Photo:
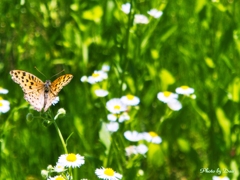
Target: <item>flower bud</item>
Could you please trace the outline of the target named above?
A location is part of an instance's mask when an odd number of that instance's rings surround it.
[[[26,117],[26,119],[29,123],[30,122],[34,119],[34,117],[32,113],[28,113]]]

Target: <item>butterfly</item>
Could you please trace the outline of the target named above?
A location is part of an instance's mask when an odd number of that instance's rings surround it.
[[[43,108],[45,113],[49,107],[50,107],[60,91],[66,85],[70,82],[73,77],[74,76],[70,74],[66,74],[59,77],[51,83],[51,81],[47,79],[45,83],[39,79],[39,78],[32,74],[31,73],[20,70],[13,70],[9,72],[11,76],[13,80],[13,81],[20,85],[24,93],[24,99],[30,103],[36,111],[41,111]]]

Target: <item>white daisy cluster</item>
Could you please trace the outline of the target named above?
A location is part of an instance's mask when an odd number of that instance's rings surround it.
[[[148,132],[144,132],[140,133],[136,131],[127,131],[124,133],[124,137],[128,140],[132,142],[136,142],[142,140],[146,140],[146,141],[151,143],[160,144],[162,141],[161,137],[156,133],[152,131]]]
[[[10,105],[9,101],[5,100],[0,96],[0,113],[5,113],[9,111],[10,109]],[[1,87],[0,88],[0,94],[7,94],[8,92],[8,90]]]
[[[182,86],[175,89],[176,93],[170,92],[168,91],[160,92],[157,94],[157,98],[161,101],[167,104],[169,108],[173,110],[173,111],[177,111],[181,109],[182,108],[182,104],[181,103],[178,99],[178,94],[180,94],[191,97],[191,98],[195,99],[197,97],[192,93],[194,93],[194,89],[188,86]]]
[[[108,74],[106,73],[110,70],[110,66],[106,65],[103,65],[101,69],[102,70],[96,70],[93,72],[91,76],[82,76],[80,80],[83,82],[87,82],[93,85],[94,84],[100,83],[101,82],[107,79],[108,78]],[[94,92],[96,95],[96,96],[100,97],[104,97],[108,95],[108,91],[98,87],[98,88],[95,89]]]
[[[103,65],[101,70],[96,70],[93,72],[91,76],[82,76],[80,80],[83,82],[87,82],[91,84],[94,84],[102,81],[107,79],[108,78],[108,74],[107,73],[110,69],[111,68],[107,65]]]
[[[72,180],[73,178],[69,172],[69,168],[74,168],[79,167],[85,163],[84,157],[78,154],[71,153],[69,154],[64,154],[59,157],[56,166],[54,167],[50,165],[47,168],[47,170],[42,170],[41,172],[42,176],[48,180]],[[122,178],[122,175],[116,172],[111,168],[105,168],[101,167],[103,168],[97,169],[95,170],[95,174],[99,177],[97,178],[108,180],[117,180]],[[50,176],[53,174],[54,174],[54,176]]]
[[[58,162],[57,162],[55,167],[52,167],[50,164],[47,168],[47,170],[42,170],[41,173],[44,178],[47,178],[47,180],[59,180],[64,179],[62,180],[69,179],[73,179],[68,171],[69,168],[74,168],[79,167],[85,163],[84,157],[78,154],[71,153],[69,154],[64,154],[59,157]],[[53,176],[50,175],[55,174],[56,176],[51,177]],[[56,175],[57,173],[58,175]]]
[[[132,142],[136,142],[144,140],[148,142],[156,144],[160,144],[162,141],[161,137],[156,134],[157,133],[150,131],[152,132],[144,132],[140,133],[136,131],[127,131],[124,133],[124,137],[128,140]],[[134,146],[132,145],[125,148],[126,154],[128,156],[130,156],[136,154],[140,154],[144,155],[148,150],[148,148],[147,146],[143,144],[139,144],[138,146]]]
[[[134,145],[129,146],[125,148],[126,154],[128,156],[139,154],[143,154],[142,155],[146,154],[147,150],[148,152],[148,147],[144,144],[140,144],[136,146]]]
[[[148,17],[142,14],[135,14],[134,17],[134,23],[137,24],[148,24],[149,22],[149,21]],[[154,18],[158,19],[159,18],[162,16],[163,12],[156,9],[152,9],[147,12],[147,13]],[[129,14],[131,11],[131,5],[128,1],[128,3],[122,4],[121,9],[125,14]]]
[[[129,94],[128,95],[117,98],[110,99],[106,104],[106,108],[111,112],[107,117],[110,122],[110,123],[107,124],[107,129],[111,132],[115,132],[118,130],[119,126],[118,122],[121,123],[125,121],[130,119],[130,117],[128,113],[131,109],[132,106],[136,106],[140,103],[140,99],[136,96]],[[126,131],[124,134],[125,138],[133,142],[137,142],[142,140],[146,140],[148,142],[159,144],[162,140],[156,133],[152,132],[147,132],[139,133],[136,131]],[[144,155],[148,150],[148,147],[144,144],[140,144],[136,146],[134,145],[125,148],[126,153],[127,157],[133,154],[140,154]]]
[[[111,99],[106,103],[106,107],[107,109],[110,113],[107,117],[110,122],[110,123],[107,124],[107,129],[111,132],[115,132],[118,130],[119,126],[118,122],[121,123],[127,120],[130,120],[130,117],[128,113],[130,109],[130,106],[136,106],[140,103],[140,99],[136,96],[129,94],[125,96],[123,96],[120,98],[115,98]]]

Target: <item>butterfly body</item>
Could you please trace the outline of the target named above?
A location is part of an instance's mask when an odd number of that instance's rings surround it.
[[[40,112],[43,108],[45,112],[51,106],[53,101],[57,96],[61,89],[70,82],[73,77],[74,76],[70,74],[66,74],[61,76],[52,82],[48,79],[45,83],[38,78],[32,74],[21,70],[13,70],[9,72],[12,77],[13,81],[20,85],[24,93],[24,99],[30,103],[34,108],[36,110]]]

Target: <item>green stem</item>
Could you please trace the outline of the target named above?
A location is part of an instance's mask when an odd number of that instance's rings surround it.
[[[53,123],[56,129],[60,139],[62,143],[62,145],[64,149],[65,154],[69,154],[68,153],[67,149],[66,144],[60,130],[55,120],[54,119]]]
[[[55,116],[54,121],[53,119],[53,123],[56,129],[62,144],[65,154],[68,154],[67,146],[65,142],[61,132],[56,122],[56,120],[58,116]],[[69,173],[70,177],[73,177],[72,170],[71,166],[69,169]]]

